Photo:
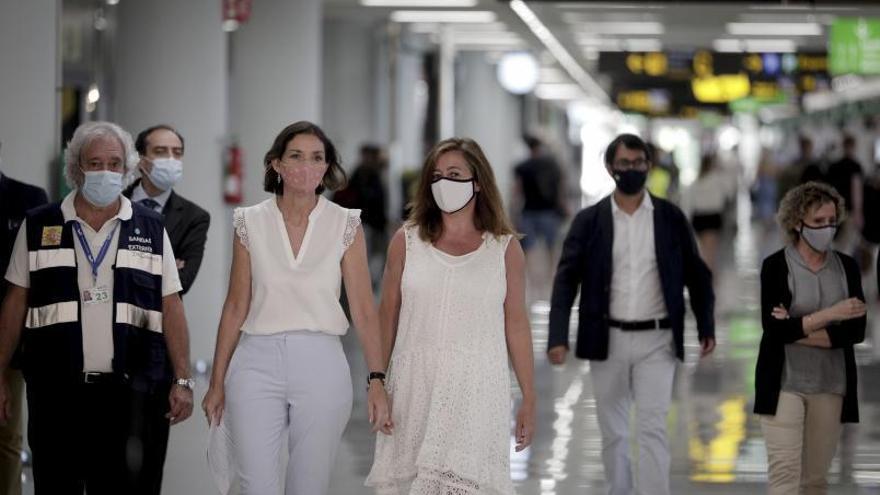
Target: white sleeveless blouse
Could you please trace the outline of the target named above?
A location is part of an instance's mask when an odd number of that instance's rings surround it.
[[[341,260],[347,248],[353,243],[360,221],[360,210],[347,210],[319,195],[317,204],[309,216],[307,228],[298,255],[293,253],[281,213],[274,197],[251,207],[237,208],[233,212],[234,226],[238,239],[249,252],[251,272],[251,299],[249,311],[241,331],[251,334],[266,335],[295,330],[315,331],[335,335],[344,335],[350,325],[340,304],[341,278]]]

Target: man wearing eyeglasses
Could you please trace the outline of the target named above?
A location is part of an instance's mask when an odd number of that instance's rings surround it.
[[[602,457],[610,495],[669,495],[670,454],[666,438],[666,418],[671,398],[676,359],[683,360],[684,288],[688,289],[701,345],[701,358],[714,351],[714,296],[710,272],[700,257],[688,221],[679,208],[644,191],[652,157],[647,144],[635,135],[623,134],[611,141],[605,153],[605,166],[617,185],[613,193],[593,206],[581,211],[574,219],[563,248],[554,283],[549,324],[548,357],[552,364],[563,365],[569,346],[570,313],[579,287],[581,291],[576,357],[590,360],[591,376],[602,440]],[[630,407],[636,404],[639,458],[635,475],[631,470],[629,431]]]

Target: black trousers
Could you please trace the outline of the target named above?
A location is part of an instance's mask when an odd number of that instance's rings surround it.
[[[74,383],[69,381],[27,380],[28,415],[28,437],[33,457],[35,495],[82,495],[86,489],[89,495],[97,495],[126,493],[125,430],[127,411],[127,387],[120,383]]]
[[[169,401],[170,385],[161,385],[148,392],[134,390],[129,392],[129,422],[127,430],[126,453],[129,493],[133,495],[159,495],[161,491],[163,472],[169,435],[170,423],[166,415],[169,411]]]

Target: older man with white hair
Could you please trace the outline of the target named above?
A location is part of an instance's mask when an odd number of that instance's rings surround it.
[[[136,479],[142,457],[141,418],[133,404],[168,379],[175,381],[169,396],[169,420],[172,424],[185,420],[192,412],[192,381],[189,370],[188,332],[179,293],[181,286],[171,245],[160,215],[123,197],[123,183],[139,161],[130,134],[109,122],[91,122],[78,127],[65,152],[65,176],[74,189],[63,201],[30,211],[20,228],[6,275],[10,286],[0,311],[0,374],[7,368],[14,350],[21,341],[29,412],[29,442],[32,450],[36,494],[83,494],[138,493],[129,480]],[[7,418],[7,388],[0,385],[0,422]],[[172,364],[174,377],[166,376],[166,355]]]

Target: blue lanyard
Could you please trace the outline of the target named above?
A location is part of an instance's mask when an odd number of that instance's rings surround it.
[[[118,225],[114,227],[99,250],[97,258],[93,255],[92,251],[88,242],[86,239],[81,226],[78,221],[73,221],[73,227],[85,256],[91,266],[92,275],[94,280],[97,281],[98,269],[106,256]]]

